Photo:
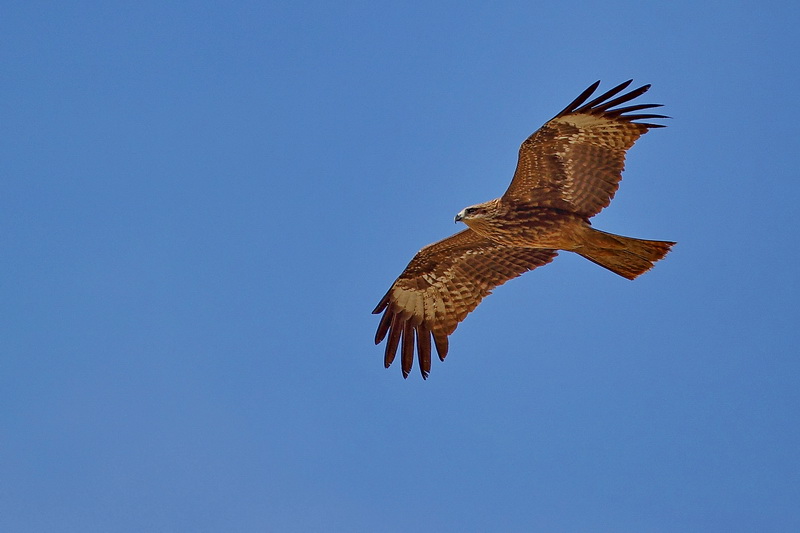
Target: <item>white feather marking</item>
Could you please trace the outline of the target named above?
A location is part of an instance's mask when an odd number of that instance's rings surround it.
[[[394,290],[394,298],[397,306],[401,309],[408,309],[408,302],[412,295],[413,294],[409,291],[396,287]]]
[[[420,293],[414,293],[411,298],[411,303],[413,303],[413,307],[412,311],[413,315],[424,319],[424,302],[422,297]]]

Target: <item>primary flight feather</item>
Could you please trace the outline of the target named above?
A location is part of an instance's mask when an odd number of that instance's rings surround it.
[[[619,107],[649,90],[649,84],[623,93],[633,80],[629,80],[587,102],[599,86],[599,81],[591,85],[563,110],[522,143],[516,170],[510,186],[500,198],[465,208],[454,217],[469,228],[420,250],[378,304],[373,313],[383,313],[375,337],[376,345],[386,339],[384,363],[388,369],[400,348],[403,376],[408,377],[416,351],[423,379],[430,373],[432,344],[443,361],[448,351],[448,337],[462,320],[496,287],[511,279],[552,261],[558,250],[572,251],[628,279],[632,279],[647,271],[669,251],[674,242],[634,239],[592,229],[589,219],[608,206],[618,187],[627,151],[642,134],[663,125],[639,121],[669,117],[642,111],[661,106],[657,104],[641,104]]]

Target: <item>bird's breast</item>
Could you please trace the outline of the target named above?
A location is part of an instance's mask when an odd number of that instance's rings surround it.
[[[550,208],[535,208],[513,209],[492,218],[482,218],[469,221],[468,225],[476,232],[494,241],[513,246],[533,248],[549,248],[569,250],[579,243],[582,229],[587,223],[579,216],[569,212]]]

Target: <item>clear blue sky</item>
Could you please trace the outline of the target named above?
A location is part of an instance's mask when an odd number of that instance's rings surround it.
[[[142,2],[6,2],[0,25],[0,530],[9,532],[270,531],[382,531],[713,532],[800,531],[799,173],[799,9],[788,2],[495,2],[472,6],[459,2]],[[645,100],[664,104],[670,127],[650,132],[631,150],[621,189],[611,207],[595,219],[596,228],[637,237],[679,241],[673,252],[651,272],[631,283],[571,253],[499,288],[456,331],[446,363],[435,362],[428,382],[382,366],[382,347],[373,346],[374,306],[419,247],[456,232],[452,217],[463,207],[499,196],[511,179],[519,143],[597,78],[607,87],[630,78],[654,85]]]

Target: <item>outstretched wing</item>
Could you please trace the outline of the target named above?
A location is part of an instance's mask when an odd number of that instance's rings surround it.
[[[640,104],[623,107],[615,107],[632,100],[646,92],[651,85],[645,85],[615,98],[633,81],[629,80],[587,102],[601,82],[594,83],[563,110],[522,143],[515,175],[502,199],[536,206],[563,209],[579,214],[587,218],[596,214],[609,204],[617,189],[624,166],[625,153],[648,128],[663,127],[662,125],[635,121],[644,119],[669,118],[663,115],[637,112],[660,106],[660,104]]]
[[[384,362],[387,369],[394,360],[397,349],[401,346],[402,369],[404,377],[408,376],[413,363],[415,338],[420,368],[423,378],[427,378],[431,367],[431,337],[434,342],[439,358],[443,361],[448,352],[448,337],[462,320],[497,286],[525,272],[548,263],[556,256],[557,250],[510,247],[493,242],[468,229],[428,246],[417,253],[374,310],[374,314],[383,313],[374,341],[378,345],[388,334]]]

